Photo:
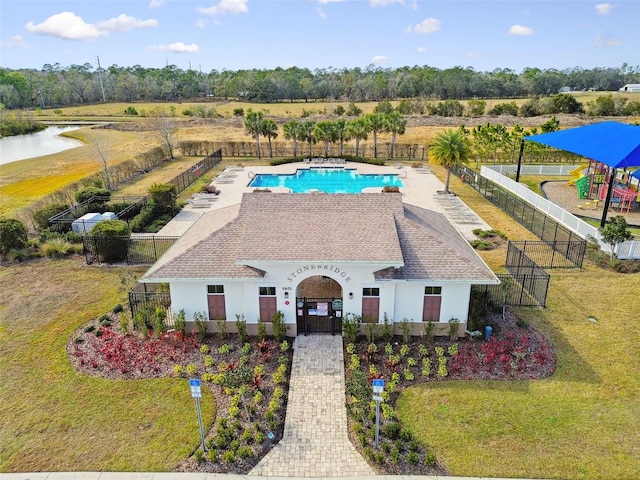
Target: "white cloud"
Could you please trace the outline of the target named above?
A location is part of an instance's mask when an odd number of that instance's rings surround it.
[[[204,28],[208,25],[208,21],[204,19],[198,19],[196,22],[196,27],[199,28]]]
[[[435,32],[440,30],[440,20],[433,18],[427,18],[413,27],[409,27],[405,30],[410,33],[412,32],[419,34],[427,34]]]
[[[318,0],[318,3],[322,4],[337,3],[341,3],[346,1],[348,0]]]
[[[167,45],[154,45],[149,47],[149,50],[154,51],[165,51],[175,53],[195,53],[199,51],[199,47],[195,44],[188,45],[182,42],[177,42]]]
[[[322,7],[318,7],[317,10],[319,17],[324,20],[325,18],[326,20],[327,16]]]
[[[384,7],[393,4],[404,4],[404,0],[370,0],[370,6],[373,7],[379,7],[377,6]]]
[[[421,46],[417,48],[417,52],[423,54],[423,53],[427,53],[428,51],[429,50],[425,47],[424,47]]]
[[[248,13],[248,8],[247,6],[248,0],[221,0],[220,2],[210,7],[203,8],[203,7],[197,9],[197,12],[208,15],[224,15],[228,14],[233,15],[237,15],[243,13]]]
[[[24,26],[28,32],[41,35],[46,35],[65,39],[76,40],[89,40],[99,38],[108,33],[99,29],[95,25],[86,23],[82,18],[71,12],[63,12],[51,16],[38,25],[30,21]]]
[[[610,12],[614,7],[612,4],[608,3],[600,3],[602,4],[597,4],[595,7],[597,14],[602,15],[606,15],[610,13]]]
[[[109,19],[105,21],[98,22],[95,24],[98,29],[105,31],[127,32],[139,28],[144,28],[155,27],[158,25],[158,21],[153,19],[146,20],[142,20],[122,14],[117,17]]]
[[[372,56],[371,63],[374,64],[384,64],[388,62],[388,57],[383,55],[377,55],[373,57]]]
[[[595,38],[594,45],[599,48],[603,48],[614,47],[620,45],[621,43],[620,41],[613,38],[607,37],[600,35]]]
[[[29,46],[24,40],[22,36],[23,35],[17,35],[10,37],[8,40],[0,42],[0,45],[4,47],[12,47],[25,48],[29,48]]]
[[[148,6],[148,8],[152,9],[164,6],[165,2],[164,0],[151,0]]]
[[[152,19],[146,20],[142,20],[122,14],[117,17],[95,23],[95,24],[86,23],[81,17],[71,12],[63,12],[51,16],[43,22],[39,24],[35,24],[31,21],[25,25],[25,29],[31,33],[51,36],[64,39],[75,40],[92,40],[106,35],[110,32],[126,32],[140,28],[156,27],[158,24],[157,20]]]
[[[535,32],[532,28],[521,25],[514,25],[509,28],[508,34],[510,35],[521,36],[527,36],[531,35]]]
[[[465,58],[474,59],[478,57],[476,54],[469,52],[467,53],[465,53],[464,56]]]

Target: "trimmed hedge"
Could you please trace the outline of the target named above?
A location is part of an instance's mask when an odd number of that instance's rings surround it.
[[[111,195],[110,191],[104,188],[92,186],[90,186],[78,191],[75,195],[75,199],[78,203],[82,203],[94,197],[108,197],[103,203],[108,201]]]
[[[119,220],[105,220],[98,223],[91,231],[92,237],[97,237],[96,248],[96,252],[101,262],[106,263],[115,263],[127,259],[130,234],[130,229],[126,222]]]
[[[16,219],[10,218],[0,218],[0,254],[5,254],[14,249],[20,249],[26,247],[28,239],[26,228],[23,223]]]
[[[41,208],[40,208],[34,212],[33,219],[37,226],[41,230],[46,230],[49,226],[48,219],[55,215],[68,209],[69,205],[61,203],[54,203]]]

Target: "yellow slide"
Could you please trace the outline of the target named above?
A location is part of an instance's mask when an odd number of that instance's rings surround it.
[[[589,165],[580,165],[568,173],[571,175],[571,179],[567,182],[569,186],[570,185],[574,185],[577,180],[582,177],[582,171]]]

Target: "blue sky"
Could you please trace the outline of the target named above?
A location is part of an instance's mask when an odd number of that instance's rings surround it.
[[[570,68],[619,67],[624,63],[640,66],[640,0],[617,0],[612,2],[525,0],[496,1],[474,0],[417,1],[413,0],[147,0],[0,0],[0,66],[7,68],[40,68],[44,65],[58,63],[62,66],[89,63],[96,67],[98,56],[103,67],[114,65],[162,68],[168,63],[183,69],[222,70],[287,68],[293,66],[310,68],[365,68],[370,65],[393,69],[405,66],[427,65],[442,69],[456,66],[471,67],[478,71],[508,68],[520,72],[527,67],[566,69]]]

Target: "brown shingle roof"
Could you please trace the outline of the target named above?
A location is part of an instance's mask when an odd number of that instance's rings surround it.
[[[231,221],[229,212],[216,222],[215,211],[203,216],[143,277],[143,281],[164,281],[177,278],[258,278],[264,276],[264,271],[246,266],[254,262],[277,261],[303,261],[379,263],[389,267],[376,272],[376,279],[403,279],[468,280],[483,283],[497,283],[497,279],[466,241],[442,214],[409,205],[403,205],[401,193],[333,194],[246,193],[243,198],[237,217]]]
[[[238,261],[245,264],[254,261],[334,261],[402,264],[403,260],[393,215],[402,212],[401,194],[359,194],[355,195],[341,194],[261,194],[244,194],[240,216],[245,227],[238,254]]]
[[[463,237],[442,214],[410,205],[405,205],[404,215],[396,217],[397,229],[405,262],[404,266],[396,269],[388,268],[375,273],[376,281],[385,279],[450,281],[461,280],[482,283],[499,283],[495,276]]]

